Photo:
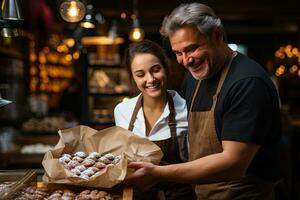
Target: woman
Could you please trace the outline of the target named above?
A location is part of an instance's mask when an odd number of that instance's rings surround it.
[[[176,91],[167,90],[168,61],[165,53],[159,45],[149,40],[144,40],[140,42],[131,44],[127,50],[125,55],[126,65],[138,89],[141,93],[137,96],[117,105],[114,112],[116,125],[125,128],[142,137],[145,137],[157,144],[162,150],[164,155],[160,164],[166,164],[179,163],[185,161],[187,156],[187,144],[185,138],[187,131],[187,111],[185,102]],[[164,196],[166,200],[175,199],[194,199],[194,194],[191,185],[175,183],[159,183],[154,187],[156,188],[146,193],[135,193],[135,199],[153,199]]]

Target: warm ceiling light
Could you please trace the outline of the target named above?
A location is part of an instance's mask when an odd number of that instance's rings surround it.
[[[84,28],[90,29],[95,28],[95,26],[92,22],[86,21],[84,21],[80,23],[80,26]]]
[[[138,17],[138,0],[133,0],[133,14],[131,16],[133,23],[133,27],[130,32],[129,35],[129,39],[133,42],[138,42],[142,40],[143,40],[144,36],[144,32],[140,25]]]
[[[81,27],[89,29],[95,28],[95,26],[93,16],[93,5],[89,4],[88,6],[87,4],[87,12],[85,16],[83,21],[80,24]]]
[[[74,52],[73,55],[73,59],[75,60],[79,59],[80,55],[80,52],[78,50]]]
[[[126,19],[127,15],[125,12],[122,12],[121,14],[121,18],[124,19]]]
[[[85,7],[83,3],[78,0],[65,0],[60,6],[60,13],[63,19],[68,22],[78,22],[82,20],[85,14]]]
[[[106,36],[86,36],[81,39],[81,43],[84,45],[118,45],[124,43],[124,39],[120,37],[115,38],[111,38]]]
[[[136,28],[134,28],[130,31],[129,36],[130,40],[134,42],[138,42],[142,40],[144,37],[144,33],[142,29],[138,27]]]
[[[143,40],[144,36],[144,32],[142,28],[141,29],[139,23],[138,18],[133,18],[133,27],[130,32],[129,35],[129,39],[133,42],[138,42],[142,40]]]
[[[75,44],[75,39],[71,38],[67,38],[63,40],[64,45],[65,44],[70,48],[72,48]]]

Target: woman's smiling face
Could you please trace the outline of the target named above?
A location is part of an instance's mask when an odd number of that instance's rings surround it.
[[[157,98],[162,96],[165,93],[166,89],[166,84],[167,78],[166,71],[157,57],[149,53],[140,53],[135,55],[132,61],[131,66],[131,70],[133,78],[136,84],[138,89],[142,92],[144,96],[148,96],[153,98]]]

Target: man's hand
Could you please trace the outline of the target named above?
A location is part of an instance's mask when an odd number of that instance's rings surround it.
[[[125,179],[125,182],[130,184],[139,189],[144,191],[150,188],[159,181],[166,181],[187,183],[194,184],[200,184],[213,183],[223,181],[229,181],[239,179],[243,177],[260,146],[255,144],[245,143],[233,141],[222,141],[223,148],[223,152],[209,155],[189,162],[169,165],[159,166],[144,162],[132,162],[127,166],[134,169],[135,171]]]
[[[157,174],[155,174],[155,168],[159,166],[157,166],[151,163],[147,162],[131,162],[128,164],[128,168],[131,168],[135,170],[134,172],[125,178],[125,183],[132,185],[139,190],[143,191],[147,191],[159,181],[159,178]]]

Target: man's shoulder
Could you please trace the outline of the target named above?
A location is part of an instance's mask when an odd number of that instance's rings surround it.
[[[250,58],[239,53],[238,54],[233,61],[229,71],[228,76],[226,79],[225,83],[228,88],[238,82],[243,82],[243,80],[250,80],[248,79],[256,80],[258,79],[263,83],[269,86],[271,86],[271,81],[268,74],[267,73],[262,66]]]
[[[266,78],[268,78],[268,75],[262,66],[250,58],[239,53],[238,54],[234,60],[233,59],[232,65],[230,70],[231,72],[230,74],[234,76],[237,79],[241,79],[249,77]]]

